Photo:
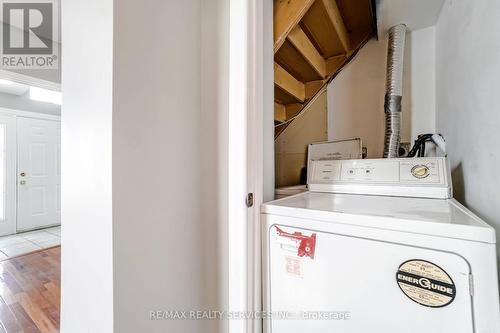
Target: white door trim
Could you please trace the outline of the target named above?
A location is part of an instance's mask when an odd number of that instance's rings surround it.
[[[263,159],[264,153],[263,135],[264,105],[265,70],[264,62],[264,0],[250,0],[248,11],[248,78],[248,82],[247,143],[248,155],[247,166],[247,180],[248,192],[253,193],[253,206],[248,209],[248,224],[247,233],[248,247],[247,296],[247,310],[255,312],[262,311],[261,236],[260,207],[263,201],[264,181],[264,163]],[[262,321],[257,319],[247,321],[247,333],[261,333],[263,328]]]
[[[4,118],[6,124],[5,143],[5,195],[6,197],[4,202],[5,206],[5,212],[6,224],[0,228],[0,236],[12,234],[16,233],[17,217],[17,166],[17,129],[16,118],[11,115],[0,114],[0,118]]]
[[[250,312],[262,310],[261,297],[261,249],[260,206],[263,199],[263,89],[264,85],[263,60],[264,41],[263,34],[263,9],[264,0],[236,0],[230,2],[229,37],[229,141],[228,160],[229,214],[228,237],[229,235],[228,260],[228,305],[230,311],[245,311]],[[262,333],[262,320],[254,320],[230,320],[228,324],[230,333]],[[253,207],[245,206],[245,199],[248,193],[253,193]]]
[[[51,120],[60,121],[62,116],[58,115],[53,115],[34,112],[14,109],[4,108],[0,107],[0,114],[8,115],[12,115],[18,117],[22,117],[40,119]]]

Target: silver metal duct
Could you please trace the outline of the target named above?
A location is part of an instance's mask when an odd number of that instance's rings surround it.
[[[398,158],[399,152],[401,125],[401,109],[402,91],[403,69],[404,47],[405,43],[406,25],[401,24],[396,26],[391,27],[388,32],[388,43],[387,66],[386,83],[385,106],[384,104],[386,122],[385,131],[384,158]]]

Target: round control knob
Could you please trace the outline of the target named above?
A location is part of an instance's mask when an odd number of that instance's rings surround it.
[[[430,173],[430,171],[428,167],[424,165],[415,165],[411,170],[412,175],[416,178],[420,178],[419,179],[428,177]]]

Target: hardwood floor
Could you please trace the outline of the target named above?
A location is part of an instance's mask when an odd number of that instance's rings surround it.
[[[56,247],[0,262],[0,333],[18,333],[40,333],[59,332],[60,298],[60,247]]]

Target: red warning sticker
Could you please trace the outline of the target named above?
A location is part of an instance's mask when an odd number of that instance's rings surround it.
[[[312,259],[314,259],[316,241],[316,234],[314,233],[309,236],[304,235],[300,232],[289,233],[284,231],[275,225],[277,232],[278,236],[288,238],[297,242],[298,245],[297,250],[297,255],[300,257],[309,257]]]

